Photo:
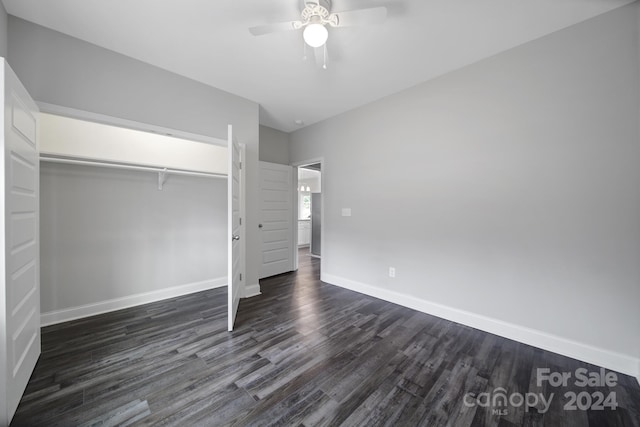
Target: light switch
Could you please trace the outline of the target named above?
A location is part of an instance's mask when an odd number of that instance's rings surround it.
[[[342,208],[342,216],[345,217],[350,217],[351,215],[351,208]]]

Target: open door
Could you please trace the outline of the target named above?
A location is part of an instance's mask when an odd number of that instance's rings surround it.
[[[2,192],[0,214],[2,218],[0,232],[0,256],[2,288],[0,297],[0,426],[8,425],[13,417],[41,352],[40,329],[39,235],[39,163],[37,137],[38,129],[37,107],[11,69],[1,57],[0,72],[2,76],[4,129],[0,134],[2,138],[0,188]]]
[[[228,131],[228,332],[233,330],[243,283],[243,272],[244,262],[243,239],[242,212],[243,204],[241,162],[242,151],[241,147],[233,137],[232,126],[229,124]]]

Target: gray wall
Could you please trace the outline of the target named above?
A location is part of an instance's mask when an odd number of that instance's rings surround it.
[[[7,54],[8,48],[7,46],[8,42],[8,16],[4,7],[4,6],[0,0],[0,56],[6,58],[7,58]]]
[[[291,162],[324,157],[323,170],[325,202],[323,258],[323,274],[362,283],[630,356],[639,358],[640,300],[640,184],[638,17],[638,2],[501,54],[387,98],[291,134]],[[340,217],[341,207],[352,207],[353,217]],[[389,265],[397,268],[397,278],[387,278]]]
[[[260,141],[259,160],[267,162],[289,165],[289,134],[283,132],[269,127],[260,125],[259,130],[260,134],[259,137]]]
[[[157,173],[116,170],[97,167],[53,164],[44,162],[41,166],[41,284],[42,313],[50,312],[161,289],[226,277],[226,180],[169,175],[162,191],[157,190]]]
[[[233,124],[238,141],[247,145],[247,156],[245,160],[247,180],[246,186],[247,206],[247,284],[258,284],[259,251],[257,206],[258,196],[258,134],[259,108],[257,103],[177,75],[150,65],[62,34],[11,16],[9,20],[9,62],[35,100],[96,113],[219,138],[226,138],[227,123]]]

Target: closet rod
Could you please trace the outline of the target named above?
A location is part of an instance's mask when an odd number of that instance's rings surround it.
[[[68,158],[41,155],[40,160],[48,162],[83,165],[106,167],[120,169],[147,171],[157,173],[163,173],[190,176],[196,176],[218,178],[226,178],[227,174],[220,174],[203,172],[189,171],[177,169],[172,169],[156,167],[142,166],[123,163],[107,162],[88,160],[83,160]]]

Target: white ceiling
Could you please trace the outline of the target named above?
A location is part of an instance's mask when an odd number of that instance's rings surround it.
[[[312,59],[304,62],[301,30],[255,37],[248,32],[248,26],[299,19],[300,0],[2,0],[10,14],[171,71],[257,102],[261,105],[260,123],[287,132],[300,128],[293,121],[301,120],[308,125],[362,105],[516,46],[629,3],[634,0],[333,0],[333,12],[386,5],[390,14],[384,24],[362,27],[330,28],[328,70],[318,69]]]

